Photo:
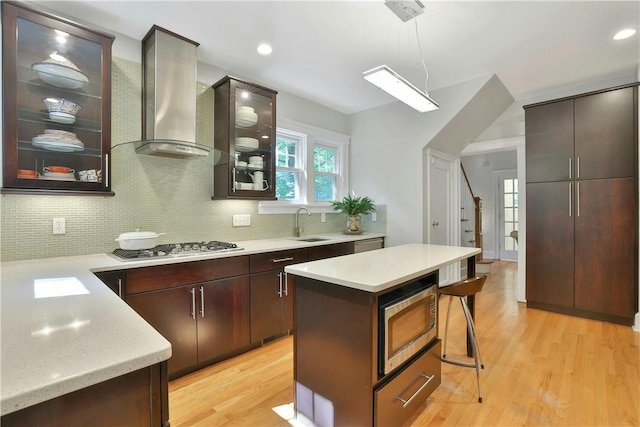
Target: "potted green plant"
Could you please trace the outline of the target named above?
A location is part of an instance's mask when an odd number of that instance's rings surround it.
[[[341,201],[332,201],[331,203],[334,210],[341,211],[346,214],[348,219],[346,232],[350,234],[360,234],[360,215],[365,215],[375,211],[375,206],[372,200],[368,196],[361,197],[354,194],[345,196]]]

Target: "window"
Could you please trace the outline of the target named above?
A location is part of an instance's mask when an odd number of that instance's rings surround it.
[[[330,201],[339,199],[348,192],[348,136],[284,119],[279,119],[276,136],[276,202],[259,202],[259,213],[287,213],[301,205],[314,206],[317,211],[332,212]]]

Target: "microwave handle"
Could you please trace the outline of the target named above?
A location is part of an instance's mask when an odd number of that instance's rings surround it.
[[[430,383],[430,381],[434,379],[435,375],[429,376],[425,375],[424,373],[420,373],[419,377],[423,377],[427,379],[427,381],[413,394],[406,400],[396,395],[396,399],[401,401],[403,404],[403,408],[410,404],[411,401]]]

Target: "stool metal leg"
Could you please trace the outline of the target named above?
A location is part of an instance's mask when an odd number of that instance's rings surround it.
[[[446,352],[447,336],[449,324],[450,312],[453,299],[453,297],[449,295],[449,299],[447,311],[445,326],[445,331],[443,345],[443,351],[442,358],[446,358]]]
[[[467,326],[469,334],[472,337],[471,342],[472,349],[475,362],[474,366],[476,371],[477,382],[478,392],[478,401],[482,404],[482,398],[480,386],[480,375],[479,377],[480,365],[478,351],[477,338],[475,333],[475,329],[473,321],[467,305],[463,298],[460,299],[462,306],[467,322]]]

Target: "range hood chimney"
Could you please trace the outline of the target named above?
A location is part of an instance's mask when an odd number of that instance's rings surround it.
[[[142,40],[142,71],[143,75],[142,104],[142,140],[135,143],[136,151],[140,154],[179,158],[209,155],[206,147],[196,146],[196,118],[197,64],[196,49],[199,44],[158,26],[154,25]]]

